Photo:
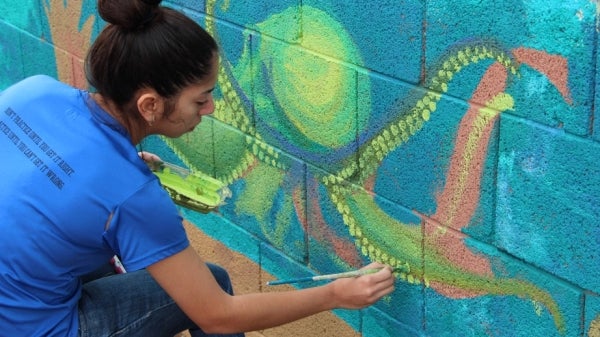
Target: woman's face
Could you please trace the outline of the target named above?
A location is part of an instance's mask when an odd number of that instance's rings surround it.
[[[216,86],[218,74],[218,59],[216,56],[210,74],[201,83],[188,86],[182,90],[179,96],[172,102],[168,102],[165,106],[165,112],[172,108],[172,112],[168,115],[164,117],[156,124],[158,133],[171,138],[175,138],[192,131],[201,121],[202,116],[211,114],[215,109],[212,93]]]

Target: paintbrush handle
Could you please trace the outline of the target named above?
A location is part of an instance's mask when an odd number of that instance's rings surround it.
[[[357,277],[363,275],[375,273],[381,270],[381,268],[377,268],[373,269],[363,269],[345,272],[323,275],[314,276],[312,279],[316,281],[321,280],[332,280],[340,278],[344,278]]]
[[[373,269],[363,269],[345,272],[324,275],[320,275],[308,277],[284,280],[279,280],[271,281],[267,282],[267,285],[277,285],[294,283],[298,283],[314,281],[327,280],[332,280],[342,278],[358,277],[358,276],[375,273],[381,270],[383,268],[375,268]]]
[[[274,285],[280,285],[285,284],[298,283],[314,281],[313,278],[314,277],[302,277],[304,278],[300,278],[283,280],[268,281],[266,284],[271,286]]]

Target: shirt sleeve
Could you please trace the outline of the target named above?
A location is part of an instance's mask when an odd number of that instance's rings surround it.
[[[145,268],[152,264],[177,253],[189,246],[189,242],[182,221],[183,219],[170,197],[157,181],[150,181],[115,209],[110,225],[104,235],[107,243],[121,259],[127,271],[137,270]]]

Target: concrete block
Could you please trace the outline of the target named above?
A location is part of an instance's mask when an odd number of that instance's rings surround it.
[[[309,181],[307,185],[308,197],[309,249],[310,265],[322,274],[336,273],[359,268],[383,256],[408,263],[412,266],[418,268],[422,265],[421,230],[413,224],[419,220],[410,210],[404,209],[381,198],[375,197],[375,204],[380,208],[373,210],[374,205],[352,204],[349,214],[340,214],[334,200],[324,187]],[[401,322],[412,326],[422,321],[423,301],[421,285],[410,282],[406,276],[397,279],[395,292],[373,306],[391,315]],[[373,244],[373,249],[363,245],[363,240],[350,234],[351,228],[343,221],[349,221],[350,216],[357,220],[357,226],[366,239]],[[386,213],[389,218],[380,215]],[[399,219],[396,223],[390,219]]]
[[[498,194],[496,222],[496,240],[499,247],[583,288],[596,291],[600,288],[600,271],[597,267],[600,256],[600,244],[598,240],[600,233],[600,201],[599,197],[600,179],[600,168],[597,164],[597,159],[600,155],[600,144],[524,120],[506,117],[502,119],[500,132],[498,176]]]
[[[20,40],[20,36],[24,33],[17,28],[2,21],[0,21],[0,30],[3,32],[0,35],[0,91],[15,83],[23,79],[23,61]]]
[[[226,126],[214,127],[214,137],[219,140],[215,145],[216,177],[230,184],[233,195],[229,202],[220,208],[220,212],[231,221],[243,227],[250,232],[301,261],[305,261],[307,252],[303,219],[304,215],[302,211],[305,206],[305,190],[304,186],[305,168],[302,162],[276,149]]]
[[[443,261],[442,257],[435,257],[434,251],[425,251],[426,278],[431,278],[425,295],[426,307],[426,331],[429,336],[451,336],[462,335],[465,330],[473,335],[516,336],[542,337],[547,336],[580,336],[582,294],[581,290],[561,280],[498,250],[491,246],[449,232],[445,235],[454,235],[457,240],[462,240],[477,257],[487,260],[489,264],[486,272],[482,269],[478,271],[473,263],[461,265],[449,260],[445,269],[441,269],[443,280],[437,282],[432,275],[434,267],[426,268],[435,261]]]
[[[308,51],[304,48],[296,46],[263,36],[259,39],[252,39],[253,54],[257,56],[252,68],[256,70],[253,79],[256,130],[267,142],[309,163],[330,171],[336,170],[348,156],[352,156],[356,146],[357,106],[355,98],[357,94],[357,74],[355,70],[337,61],[326,58]]]
[[[189,169],[191,168],[176,154],[175,146],[171,147],[170,139],[156,135],[151,135],[142,140],[141,144],[138,145],[138,149],[158,155],[163,161]],[[207,174],[213,174],[213,170],[205,170],[203,166],[199,169]],[[211,121],[203,121],[201,125],[211,124]],[[207,128],[211,131],[210,127],[203,126],[202,128]],[[204,160],[200,164],[201,165],[205,164]],[[198,167],[195,164],[194,167]]]
[[[593,125],[592,123],[593,131],[592,136],[596,141],[600,141],[600,115],[598,112],[598,107],[600,103],[600,96],[596,94],[593,98],[594,98],[594,108],[591,112],[591,117],[593,120]],[[596,93],[600,91],[600,72],[596,72],[595,81],[595,85],[594,89]],[[600,55],[596,54],[596,65],[600,64]],[[596,43],[596,48],[600,48],[600,40],[596,40],[595,45]]]
[[[348,226],[344,223],[344,219],[333,202],[332,197],[322,181],[323,177],[328,174],[324,171],[309,165],[309,173],[307,177],[307,215],[309,250],[309,265],[323,274],[335,273],[359,268],[369,263],[368,258],[361,253],[359,248],[355,245],[355,240],[350,234]]]
[[[595,22],[595,6],[584,0],[568,2],[557,0],[538,2],[511,2],[483,1],[476,4],[459,0],[428,2],[427,19],[427,66],[429,79],[434,75],[443,61],[465,47],[478,45],[503,51],[518,65],[519,77],[512,77],[507,92],[515,98],[515,114],[526,117],[552,127],[562,128],[579,135],[585,135],[588,131],[592,92],[589,85],[594,79],[594,62],[578,61],[593,59],[593,42]],[[478,57],[469,60],[468,66],[462,66],[459,73],[452,77],[449,94],[467,100],[489,65],[491,59]],[[481,18],[486,18],[485,24],[481,24]]]
[[[340,36],[346,36],[345,42],[338,47],[335,41],[339,38],[321,42],[315,39],[303,39],[303,44],[312,42],[320,44],[318,52],[352,64],[375,73],[381,74],[412,83],[418,83],[420,79],[422,46],[424,2],[417,0],[402,1],[380,0],[375,6],[366,1],[358,1],[348,2],[328,0],[303,0],[303,24],[302,28],[303,36],[307,36],[307,30],[315,32],[314,35],[318,35],[324,23],[322,19],[309,20],[307,8],[313,8],[324,13],[328,16],[329,27]],[[342,55],[341,50],[357,50],[355,57],[349,53]],[[307,27],[310,23],[314,27]]]
[[[98,17],[95,2],[89,1],[80,1],[60,2],[54,1],[40,4],[40,11],[43,15],[43,30],[42,28],[43,39],[54,45],[55,47],[68,53],[80,59],[84,59],[87,51],[91,43],[91,38],[97,28],[96,23]]]
[[[72,60],[66,52],[59,50],[55,50],[54,46],[30,35],[21,35],[20,37],[23,59],[23,76],[29,76],[39,74],[49,75],[58,79],[59,77],[57,71],[57,60],[56,53],[61,53],[61,58],[64,62],[60,65],[71,70],[72,66]],[[66,73],[64,80],[70,83],[74,82],[73,74],[72,71]]]
[[[422,320],[420,319],[413,322],[414,326],[408,326],[399,322],[397,319],[391,317],[384,312],[371,308],[363,310],[362,327],[362,337],[394,337],[398,336],[407,337],[422,337],[426,336],[422,330]],[[415,315],[411,312],[408,312],[412,316]],[[415,312],[419,309],[415,308]],[[403,312],[402,314],[406,314],[407,312]]]
[[[452,228],[471,231],[470,234],[488,242],[491,231],[495,185],[495,172],[497,124],[493,119],[478,121],[478,108],[471,108],[462,102],[443,95],[437,102],[432,101],[435,97],[434,93],[415,90],[405,97],[393,113],[394,117],[381,126],[377,125],[377,135],[371,137],[370,147],[371,155],[358,154],[361,167],[375,167],[373,189],[376,194],[417,212],[433,218]],[[475,126],[484,125],[480,129]]]
[[[165,160],[197,170],[199,170],[214,177],[216,173],[215,170],[213,132],[214,119],[210,117],[203,117],[201,123],[197,125],[194,131],[185,134],[178,138],[161,138],[163,142],[169,148],[165,148],[158,143],[151,143],[149,150],[159,151],[160,156],[166,155]]]
[[[405,245],[400,241],[393,241],[397,246],[395,251],[390,250],[382,253],[386,253],[401,261],[409,261],[413,275],[396,274],[395,291],[374,304],[372,308],[380,311],[394,323],[390,322],[391,326],[397,327],[399,332],[405,330],[408,336],[416,335],[415,332],[421,331],[424,323],[424,312],[426,304],[423,291],[425,286],[423,282],[418,280],[422,263],[422,250],[416,251]],[[363,335],[368,336],[366,329],[363,322]],[[390,232],[389,228],[381,228],[381,232]],[[384,227],[383,224],[378,224],[373,227]],[[377,334],[369,334],[372,336],[377,336]]]
[[[320,284],[324,284],[321,282],[294,283],[296,284],[265,286],[268,281],[293,279],[317,275],[316,271],[310,268],[305,264],[287,255],[285,252],[278,248],[262,242],[260,254],[261,271],[266,272],[263,279],[264,291],[275,291],[285,289],[291,289],[311,287]]]
[[[253,30],[258,30],[257,25],[268,22],[268,26],[263,26],[260,30],[261,33],[291,43],[296,43],[300,35],[301,13],[299,5],[302,2],[298,0],[271,0],[263,1],[240,0],[228,2],[226,6],[219,5],[212,8],[207,8],[207,13],[212,10],[213,14],[219,21],[223,21],[238,25]]]

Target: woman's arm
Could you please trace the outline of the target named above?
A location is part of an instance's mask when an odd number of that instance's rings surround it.
[[[206,332],[223,334],[252,331],[273,327],[300,319],[324,311],[336,308],[356,309],[365,307],[374,303],[383,296],[392,292],[394,288],[394,279],[389,266],[376,273],[353,278],[340,279],[322,286],[300,290],[239,295],[231,296],[222,290],[203,261],[191,246],[183,251],[148,267],[148,271],[191,319]],[[370,268],[384,265],[371,264]]]

